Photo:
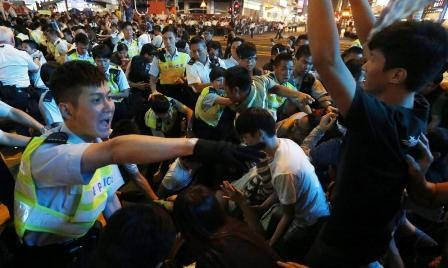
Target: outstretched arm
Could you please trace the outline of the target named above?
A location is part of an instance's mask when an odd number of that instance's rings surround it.
[[[333,8],[330,0],[313,0],[309,1],[308,14],[309,38],[311,51],[313,56],[313,62],[316,69],[320,76],[323,83],[331,96],[336,103],[341,113],[345,116],[349,110],[355,94],[356,87],[356,83],[349,71],[343,62],[340,55],[340,49],[338,32],[335,24],[334,17]]]
[[[371,9],[369,4],[367,0],[350,0],[351,9],[352,11],[356,29],[360,40],[363,45],[367,42],[370,32],[373,28],[376,20]]]

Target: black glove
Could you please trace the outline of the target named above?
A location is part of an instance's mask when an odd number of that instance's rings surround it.
[[[234,167],[240,170],[247,170],[248,168],[245,162],[259,162],[261,158],[265,158],[265,153],[260,150],[266,146],[262,143],[252,146],[242,146],[222,141],[214,141],[199,139],[194,147],[193,158],[195,158],[202,162],[209,163],[223,163],[229,165],[229,167]]]

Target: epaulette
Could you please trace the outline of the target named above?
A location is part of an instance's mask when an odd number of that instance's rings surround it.
[[[43,101],[46,102],[51,102],[53,100],[53,96],[51,90],[50,90],[46,92],[43,98]]]
[[[68,140],[68,134],[64,132],[55,132],[51,134],[45,139],[44,143],[62,144],[66,144]]]

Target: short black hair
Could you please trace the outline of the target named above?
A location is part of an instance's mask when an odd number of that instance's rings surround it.
[[[117,52],[125,50],[127,51],[129,50],[127,45],[123,43],[118,43],[117,46],[116,50]]]
[[[276,134],[276,130],[275,121],[273,117],[270,112],[264,109],[260,108],[249,108],[242,111],[236,119],[235,127],[239,135],[248,134],[252,134],[259,130],[263,130],[270,138]]]
[[[161,26],[160,25],[156,25],[153,27],[153,31],[157,31],[160,32],[161,30]]]
[[[24,44],[26,44],[33,49],[37,49],[35,50],[39,49],[39,45],[33,40],[29,40],[31,39],[27,40],[23,40],[22,42],[22,46]]]
[[[384,70],[389,70],[395,68],[404,68],[407,72],[407,77],[405,83],[407,89],[411,92],[419,90],[434,79],[441,71],[444,67],[448,56],[448,33],[441,25],[430,22],[415,22],[407,21],[392,24],[379,32],[373,35],[368,45],[370,50],[378,50],[384,55],[385,59]]]
[[[246,42],[245,41],[243,38],[239,37],[235,37],[231,40],[230,44],[234,44],[233,43],[238,41],[242,43],[242,44]]]
[[[222,47],[219,41],[211,41],[207,43],[207,47],[208,51],[213,48],[213,49],[217,50],[218,48],[221,52],[222,51]]]
[[[308,40],[308,35],[306,34],[301,34],[297,37],[296,42],[297,42],[301,40]]]
[[[358,46],[351,46],[351,47],[347,49],[343,52],[343,56],[350,54],[363,54],[363,48],[362,48]]]
[[[122,30],[123,29],[128,26],[132,26],[131,27],[133,26],[132,23],[131,23],[127,21],[125,22],[123,22],[121,26]]]
[[[255,44],[254,44],[251,42],[245,42],[237,48],[237,54],[240,59],[246,59],[250,57],[255,56],[257,52]]]
[[[68,102],[76,106],[83,87],[88,87],[93,86],[100,87],[106,80],[104,73],[99,70],[96,66],[86,61],[69,61],[58,67],[51,77],[50,84],[56,103],[64,102]]]
[[[276,45],[272,46],[271,51],[271,56],[277,55],[279,54],[287,51],[287,49],[284,45],[280,44],[274,44]]]
[[[176,37],[177,35],[177,29],[176,27],[172,25],[167,25],[169,26],[164,27],[162,31],[162,34],[164,34],[168,32],[172,32]]]
[[[275,66],[279,65],[282,61],[293,61],[293,59],[290,53],[281,53],[277,55],[274,60],[273,65]]]
[[[302,57],[310,57],[311,55],[311,51],[309,45],[303,45],[299,47],[295,55],[296,60],[297,59],[300,59]]]
[[[175,45],[177,47],[175,48],[181,49],[185,49],[187,44],[188,43],[184,40],[178,40]]]
[[[348,69],[352,75],[354,77],[355,81],[359,81],[359,80],[361,77],[363,70],[362,71],[363,61],[355,59],[351,59],[353,60],[350,60],[345,63]]]
[[[200,185],[196,185],[191,187],[180,193],[174,202],[173,213],[174,219],[179,230],[186,239],[189,240],[203,241],[207,240],[226,223],[226,214],[221,207],[214,194],[211,190],[204,186]]]
[[[211,81],[213,81],[217,79],[217,78],[224,77],[225,73],[226,70],[224,68],[220,67],[214,67],[211,71],[209,75],[210,82]]]
[[[85,45],[89,45],[90,40],[89,39],[87,35],[83,33],[79,33],[75,35],[74,40],[75,43],[79,43]]]
[[[246,92],[250,90],[251,85],[251,81],[248,69],[245,68],[241,66],[237,65],[226,70],[224,78],[225,78],[225,83],[228,87],[232,88],[239,87],[240,91]]]
[[[190,41],[190,45],[202,43],[203,43],[205,47],[206,45],[206,41],[201,37],[195,36],[191,38]]]
[[[41,79],[45,85],[46,86],[50,89],[50,85],[51,77],[56,70],[60,65],[58,63],[50,61],[42,65],[40,71],[40,75]]]
[[[167,258],[174,244],[176,236],[176,230],[173,222],[170,216],[160,205],[152,204],[140,204],[122,208],[113,214],[110,218],[99,239],[97,254],[95,258],[96,263],[95,267],[103,268],[110,267],[155,267]]]
[[[112,55],[112,51],[110,47],[109,46],[104,44],[101,44],[94,47],[93,47],[92,51],[92,55],[94,59],[99,58],[110,59]]]
[[[157,53],[157,47],[156,47],[150,43],[146,43],[148,44],[143,45],[140,53],[140,56],[142,56],[146,54],[151,55],[156,55]]]
[[[149,101],[149,106],[156,114],[160,114],[167,113],[171,105],[167,97],[161,94],[154,94],[150,96]]]

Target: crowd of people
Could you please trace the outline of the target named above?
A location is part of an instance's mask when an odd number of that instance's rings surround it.
[[[11,267],[226,267],[445,267],[448,263],[448,234],[445,206],[448,202],[448,84],[446,78],[448,51],[448,33],[439,23],[400,21],[370,35],[375,21],[367,0],[350,0],[359,42],[341,53],[339,36],[330,0],[309,1],[308,31],[278,43],[273,40],[270,60],[260,69],[257,65],[257,47],[237,27],[241,23],[253,34],[258,26],[272,31],[274,26],[248,20],[225,29],[226,46],[213,39],[222,22],[214,18],[196,23],[190,18],[178,19],[133,15],[124,22],[115,14],[59,13],[0,18],[0,117],[8,121],[1,124],[0,142],[4,147],[21,147],[21,162],[16,175],[11,173],[4,161],[0,161],[0,212],[2,226],[0,236],[0,267]],[[281,39],[284,25],[278,22],[276,39]]]

